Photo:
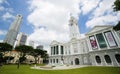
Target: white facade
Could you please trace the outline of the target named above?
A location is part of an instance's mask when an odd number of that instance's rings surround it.
[[[72,28],[70,24],[69,26],[71,27],[70,32],[73,32],[71,33],[70,34],[71,40],[66,43],[62,43],[55,41],[53,41],[50,45],[51,48],[49,56],[49,64],[52,65],[61,65],[61,62],[66,65],[86,65],[103,66],[120,66],[120,37],[116,31],[114,29],[113,31],[113,26],[97,26],[93,27],[90,31],[86,33],[84,38],[78,37],[78,34],[76,34],[78,30],[77,29],[73,31],[73,26]],[[76,28],[78,28],[77,26]],[[71,21],[70,22],[71,24]]]

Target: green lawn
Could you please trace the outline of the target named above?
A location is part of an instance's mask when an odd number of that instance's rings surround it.
[[[28,65],[21,65],[19,69],[17,69],[17,65],[5,65],[1,68],[0,69],[0,74],[120,74],[120,67],[87,67],[75,69],[65,70],[36,70],[30,69],[30,66]]]

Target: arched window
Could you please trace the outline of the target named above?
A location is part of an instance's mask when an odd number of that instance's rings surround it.
[[[101,63],[101,60],[99,56],[95,56],[96,61],[97,63]]]
[[[50,59],[50,63],[52,63],[52,59]]]
[[[107,63],[111,64],[112,63],[111,59],[109,55],[105,55],[104,57],[106,62]]]
[[[55,63],[55,59],[53,59],[53,63]]]
[[[115,54],[115,57],[118,63],[120,63],[120,54]]]
[[[58,63],[58,59],[56,59],[56,63]]]

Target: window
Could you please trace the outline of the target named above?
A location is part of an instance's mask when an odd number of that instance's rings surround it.
[[[61,48],[61,54],[64,54],[63,47],[62,45]]]
[[[74,51],[74,53],[78,53],[77,44],[78,43],[72,43]]]
[[[92,49],[94,50],[98,48],[96,40],[94,36],[91,36],[89,37]]]
[[[56,49],[56,54],[58,54],[59,53],[58,46],[57,44]]]
[[[53,59],[53,63],[55,63],[55,59]]]
[[[106,62],[107,63],[111,64],[112,63],[111,59],[109,55],[105,55],[104,57]]]
[[[116,42],[112,34],[112,32],[108,31],[109,32],[105,32],[105,36],[110,47],[112,47],[117,46]]]
[[[120,63],[120,54],[116,54],[115,57],[118,63]]]
[[[97,63],[101,63],[101,60],[99,56],[95,56],[96,61]]]
[[[54,47],[54,56],[55,54],[55,45]]]
[[[99,43],[100,48],[103,48],[107,47],[106,43],[102,34],[101,32],[100,34],[96,34],[97,39],[98,41],[98,45]]]
[[[51,64],[52,63],[52,59],[50,59]]]
[[[58,59],[56,59],[56,63],[58,63]]]

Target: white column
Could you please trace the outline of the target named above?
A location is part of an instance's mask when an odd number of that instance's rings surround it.
[[[58,46],[58,52],[59,50],[58,55],[62,54],[61,53],[60,47],[61,48],[59,44]]]
[[[111,48],[110,47],[107,40],[106,39],[106,38],[104,33],[102,33],[103,36],[107,45],[107,49]]]
[[[100,48],[99,44],[97,40],[96,33],[94,36],[97,43],[98,50],[100,50]]]

